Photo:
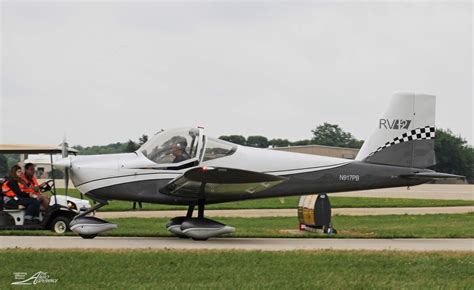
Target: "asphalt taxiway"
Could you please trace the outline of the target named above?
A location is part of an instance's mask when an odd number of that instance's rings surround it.
[[[335,239],[325,238],[321,239],[305,238],[301,239],[287,238],[216,238],[205,241],[195,241],[186,239],[154,237],[96,237],[95,239],[87,240],[77,237],[26,236],[0,236],[0,249],[18,248],[23,249],[109,249],[168,249],[191,250],[205,249],[210,250],[249,250],[272,251],[311,250],[369,250],[380,251],[384,250],[407,251],[465,251],[470,252],[474,251],[474,239]]]

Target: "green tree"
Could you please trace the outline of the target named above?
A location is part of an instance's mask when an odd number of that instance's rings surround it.
[[[362,146],[363,141],[355,139],[351,133],[345,131],[336,124],[324,123],[323,125],[319,125],[315,129],[311,131],[314,135],[311,141],[312,144],[343,147],[358,148]]]
[[[85,149],[83,146],[79,145],[74,145],[73,148],[77,150],[78,150],[79,154],[81,154],[81,151],[82,153]]]
[[[123,143],[117,142],[118,143],[114,143],[106,145],[97,145],[88,147],[76,146],[72,147],[78,150],[80,155],[90,155],[105,154],[122,153],[127,152],[127,143]]]
[[[148,141],[148,135],[144,134],[143,134],[139,139],[138,145],[140,146],[144,144]]]
[[[126,150],[126,152],[134,152],[141,146],[139,145],[135,142],[133,140],[129,140],[127,143]]]
[[[220,136],[219,139],[230,142],[235,144],[242,145],[246,145],[246,138],[240,135],[227,135],[229,136],[223,135],[225,136]]]
[[[474,170],[473,166],[474,160],[474,148],[468,145],[466,140],[459,136],[454,135],[450,130],[436,129],[435,148],[437,163],[435,167],[436,171],[466,176],[467,181],[470,183],[474,183]]]
[[[256,136],[249,136],[247,139],[247,143],[246,141],[247,146],[262,148],[268,148],[269,144],[269,142],[267,138],[263,136],[258,136],[258,135]]]
[[[290,145],[293,146],[305,146],[310,145],[312,144],[311,140],[305,139],[304,140],[300,140],[292,142],[291,143]]]
[[[274,147],[287,147],[291,145],[291,143],[288,139],[284,139],[276,138],[278,139],[273,139],[269,140],[269,145],[273,146]]]
[[[113,143],[106,145],[97,145],[86,147],[79,145],[73,146],[73,148],[78,150],[80,155],[87,155],[108,154],[121,153],[132,152],[136,151],[143,144],[148,141],[148,136],[144,134],[140,138],[138,143],[130,139],[130,140],[124,143],[119,142]]]

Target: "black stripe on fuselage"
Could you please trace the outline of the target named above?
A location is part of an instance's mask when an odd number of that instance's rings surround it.
[[[338,164],[320,166],[310,167],[301,168],[291,169],[279,170],[269,171],[261,172],[264,173],[274,173],[292,171],[307,170],[312,169],[316,169],[330,167],[332,168],[333,167],[345,165],[351,162],[345,162],[343,163],[336,163]]]
[[[324,193],[328,193],[393,187],[408,186],[422,184],[429,180],[417,180],[402,178],[398,176],[428,170],[412,168],[378,165],[355,161],[339,167],[316,171],[287,175],[288,181],[266,190],[253,194],[228,194],[223,197],[222,194],[206,194],[206,203],[217,203],[250,199],[291,196]],[[198,194],[195,198],[189,197],[185,197],[187,198],[160,193],[159,189],[166,185],[171,179],[164,180],[157,180],[136,181],[123,184],[114,185],[94,190],[90,193],[105,199],[112,199],[156,203],[189,205],[197,203]]]

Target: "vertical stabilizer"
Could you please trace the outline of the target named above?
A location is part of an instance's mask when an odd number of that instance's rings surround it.
[[[392,98],[387,110],[381,116],[376,123],[376,127],[372,134],[364,143],[355,160],[371,163],[408,167],[425,168],[435,165],[434,143],[435,131],[435,96],[422,94],[406,93],[397,93]]]

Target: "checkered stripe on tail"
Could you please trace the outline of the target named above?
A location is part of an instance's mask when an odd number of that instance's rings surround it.
[[[386,143],[375,151],[368,155],[371,156],[380,151],[393,145],[395,145],[404,142],[415,140],[425,140],[434,139],[435,137],[435,127],[429,126],[425,126],[427,127],[414,129],[409,132],[405,132],[400,136],[393,139],[393,140]]]

